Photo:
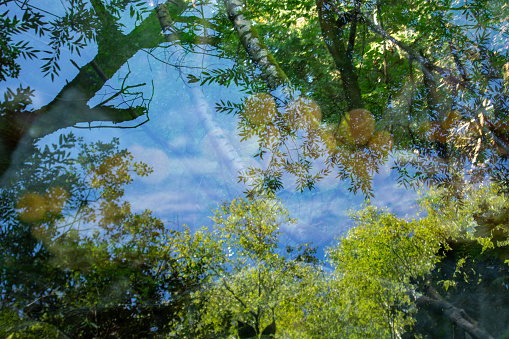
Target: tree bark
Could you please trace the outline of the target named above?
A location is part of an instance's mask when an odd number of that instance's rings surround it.
[[[364,107],[362,100],[362,94],[357,79],[356,71],[352,61],[352,56],[353,46],[354,39],[350,38],[350,44],[347,50],[344,43],[342,30],[337,26],[335,16],[332,10],[332,5],[330,0],[316,0],[316,4],[318,11],[318,16],[323,38],[332,57],[340,73],[346,97],[348,109],[350,110]]]
[[[262,77],[266,82],[269,88],[273,90],[289,82],[286,75],[282,70],[266,46],[262,42],[255,28],[253,28],[250,21],[243,15],[243,4],[241,0],[225,0],[225,4],[229,18],[238,34],[240,40],[244,48],[253,62],[262,72]]]
[[[239,173],[244,172],[247,168],[238,153],[230,142],[223,130],[215,120],[210,107],[206,99],[200,86],[192,85],[194,86],[185,88],[191,100],[197,104],[195,113],[199,116],[199,119],[202,123],[208,137],[217,155],[218,160],[222,160],[233,177],[238,177]],[[162,30],[165,31],[171,30],[173,26],[173,21],[166,4],[161,4],[157,6],[156,11]],[[178,48],[180,48],[180,42],[178,38],[172,43]],[[251,186],[255,183],[248,179],[247,185]]]
[[[409,56],[418,61],[421,65],[425,65],[431,71],[435,71],[440,75],[448,82],[466,89],[469,91],[472,91],[472,89],[468,82],[462,81],[464,80],[458,78],[453,75],[451,70],[437,66],[433,64],[428,60],[415,51],[407,45],[401,42],[392,36],[388,33],[381,27],[377,25],[370,20],[366,14],[362,14],[363,20],[368,26],[372,31],[384,37],[393,43],[406,52],[407,52]]]

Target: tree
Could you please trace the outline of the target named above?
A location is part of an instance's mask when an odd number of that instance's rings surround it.
[[[277,249],[280,226],[295,222],[272,193],[264,193],[250,199],[237,198],[230,203],[224,203],[216,210],[213,219],[215,228],[201,231],[209,239],[203,243],[209,248],[208,256],[214,259],[214,264],[209,266],[210,282],[205,288],[195,295],[196,310],[194,316],[194,333],[206,337],[210,333],[214,333],[220,337],[234,335],[240,338],[268,338],[279,337],[283,333],[303,334],[291,324],[300,323],[299,316],[305,317],[305,309],[300,305],[301,301],[299,297],[312,290],[313,278],[320,275],[316,272],[318,261],[312,254],[317,250],[301,244],[297,249],[299,253],[292,258],[287,258]],[[290,254],[296,250],[290,247],[286,251]]]
[[[345,238],[341,239],[339,245],[329,253],[338,275],[338,290],[343,291],[338,298],[350,312],[349,331],[359,336],[396,338],[403,332],[405,327],[412,324],[411,314],[416,310],[411,304],[412,279],[423,276],[430,271],[439,260],[437,254],[444,236],[440,230],[425,226],[417,221],[410,222],[399,220],[393,215],[370,206],[355,215],[356,225]]]
[[[260,156],[273,158],[263,170],[252,168],[243,172],[240,177],[252,186],[282,187],[282,172],[295,175],[298,189],[312,188],[317,181],[338,171],[352,182],[351,190],[371,195],[371,176],[386,162],[385,149],[396,147],[400,155],[396,164],[402,185],[427,183],[452,185],[457,176],[452,169],[465,167],[467,163],[487,165],[475,168],[474,179],[494,171],[492,164],[505,163],[504,156],[509,151],[505,134],[507,97],[502,67],[508,62],[504,49],[504,8],[502,2],[477,2],[461,7],[450,1],[407,3],[403,1],[328,1],[280,2],[269,0],[250,2],[245,6],[237,0],[227,0],[223,2],[171,2],[150,10],[141,3],[92,1],[90,8],[79,0],[64,17],[48,23],[29,2],[21,8],[25,15],[21,21],[5,15],[3,21],[7,29],[5,40],[10,47],[13,35],[25,30],[52,35],[48,59],[42,70],[49,75],[57,76],[60,51],[64,45],[72,52],[81,50],[86,42],[97,41],[99,50],[93,61],[81,68],[77,77],[66,85],[52,103],[33,112],[19,109],[1,124],[6,127],[4,144],[5,160],[10,158],[23,133],[21,126],[35,122],[42,136],[57,129],[83,122],[103,121],[120,122],[134,119],[147,114],[148,101],[140,96],[141,104],[128,107],[109,105],[119,96],[139,97],[141,92],[131,92],[142,84],[123,86],[96,108],[79,107],[79,115],[60,114],[67,111],[70,97],[89,100],[119,68],[141,48],[150,49],[166,46],[180,45],[183,53],[195,53],[194,45],[207,45],[214,47],[203,52],[238,60],[234,69],[204,70],[202,74],[188,73],[189,82],[239,84],[249,93],[266,92],[276,100],[276,114],[255,124],[244,117],[240,133],[246,138],[254,135],[260,138]],[[121,11],[128,8],[137,20],[136,28],[128,34],[123,33],[118,22]],[[309,109],[300,103],[309,101],[314,108],[314,120],[327,122],[318,126],[299,122]],[[242,113],[245,104],[217,102],[219,111]],[[238,161],[219,134],[217,143],[233,164]],[[216,15],[199,17],[197,5],[214,7]],[[353,140],[344,134],[344,124],[365,136]],[[27,57],[38,54],[26,44],[18,49]],[[385,151],[368,158],[359,155],[380,147]],[[194,27],[206,27],[213,33],[199,34]],[[369,128],[356,126],[367,119],[374,122]],[[228,32],[233,25],[239,36],[238,40]],[[367,110],[357,119],[352,109]],[[359,169],[359,162],[371,165],[366,169]],[[114,51],[110,46],[117,43],[123,47]],[[490,36],[494,37],[495,44],[487,45]],[[258,79],[253,65],[262,73]],[[19,4],[13,0],[4,4]]]
[[[345,329],[349,335],[375,337],[399,337],[406,333],[414,336],[418,334],[445,337],[467,333],[474,338],[491,338],[506,333],[506,314],[498,303],[507,298],[507,292],[498,288],[497,283],[507,280],[505,276],[497,273],[506,269],[507,237],[506,195],[499,196],[496,184],[483,187],[471,188],[463,201],[459,202],[445,190],[433,190],[421,199],[421,206],[427,216],[408,221],[398,218],[388,212],[369,206],[354,215],[356,226],[329,251],[330,258],[336,269],[338,290],[342,291],[335,301],[348,312],[348,323],[350,327]],[[497,320],[473,319],[474,315],[483,317],[480,308],[491,307],[500,309],[500,316]],[[496,293],[497,298],[490,298],[491,293]],[[491,201],[490,207],[486,206],[487,201]]]
[[[281,73],[295,74],[289,78],[281,75],[276,84],[285,83],[287,78],[301,85],[321,106],[326,121],[340,121],[339,128],[329,125],[333,132],[309,133],[301,144],[325,143],[329,149],[305,153],[302,146],[294,148],[300,159],[288,165],[288,152],[275,152],[265,141],[272,136],[265,131],[273,126],[279,127],[279,146],[288,147],[284,139],[287,134],[277,121],[251,133],[260,136],[260,149],[265,149],[276,158],[262,175],[278,180],[283,169],[288,171],[307,161],[312,164],[320,155],[329,159],[326,168],[312,177],[313,166],[300,166],[300,170],[308,175],[312,182],[338,168],[346,178],[352,178],[354,191],[361,186],[363,193],[370,193],[370,177],[380,166],[380,160],[370,161],[370,169],[363,173],[346,160],[357,152],[366,152],[366,141],[353,143],[354,149],[345,148],[341,125],[346,124],[356,130],[349,110],[363,108],[369,111],[360,120],[373,119],[377,122],[373,129],[363,129],[367,142],[375,131],[387,133],[383,145],[412,152],[412,156],[405,155],[398,159],[396,166],[400,173],[400,182],[405,185],[422,183],[454,185],[457,176],[452,169],[464,167],[466,163],[484,161],[505,163],[504,156],[507,152],[507,145],[498,129],[487,121],[495,120],[504,126],[507,93],[502,81],[502,65],[508,62],[503,37],[501,4],[478,1],[471,6],[457,7],[451,1],[408,3],[401,1],[327,1],[288,3],[269,1],[252,2],[244,9],[238,1],[226,1],[227,11],[242,40],[249,56],[265,73],[270,74],[269,68],[279,70],[276,57],[281,55]],[[327,93],[312,85],[321,85],[320,79],[334,74],[334,66],[338,70],[344,91]],[[495,170],[491,165],[474,170],[473,179]],[[293,99],[291,95],[287,100],[274,92],[275,100],[281,100],[282,116],[287,110],[283,107]],[[287,51],[301,51],[301,46],[306,46],[308,52],[306,60]],[[491,34],[502,43],[487,47],[486,40]],[[258,64],[256,54],[267,55],[270,64]],[[305,40],[320,33],[323,39]],[[482,33],[471,36],[470,27]],[[260,41],[262,36],[266,38],[268,48]],[[477,112],[482,108],[483,113],[480,121]],[[458,53],[465,48],[474,52]],[[472,20],[472,25],[464,24],[465,20]]]
[[[0,15],[1,45],[0,82],[19,75],[18,57],[45,57],[42,72],[53,79],[59,76],[62,50],[80,54],[86,44],[97,43],[97,54],[82,67],[70,61],[79,71],[45,107],[30,109],[33,89],[17,86],[8,88],[0,105],[0,169],[2,189],[2,309],[13,308],[19,312],[2,312],[3,323],[33,322],[8,331],[45,331],[76,336],[105,336],[116,333],[153,335],[182,331],[249,336],[279,333],[308,337],[428,335],[442,336],[453,323],[455,333],[479,337],[504,334],[504,325],[480,319],[480,327],[474,322],[486,304],[502,311],[501,303],[481,297],[468,300],[460,292],[479,293],[470,281],[481,273],[480,294],[504,295],[504,265],[507,217],[506,205],[508,140],[507,133],[507,7],[503,1],[472,1],[462,5],[450,0],[304,1],[169,1],[150,9],[141,1],[68,1],[61,15],[52,8],[41,10],[31,1],[6,0],[0,3],[23,13],[20,20],[11,12]],[[111,94],[93,108],[87,104],[136,52],[165,48],[188,57],[185,62],[173,64],[192,87],[187,92],[201,104],[198,111],[216,150],[249,187],[248,197],[223,206],[216,216],[216,232],[172,233],[148,212],[134,215],[122,201],[122,186],[130,181],[128,155],[109,144],[83,145],[83,154],[74,159],[67,151],[77,143],[69,136],[51,150],[34,148],[34,141],[62,128],[85,122],[107,121],[116,124],[148,116],[150,99],[145,98],[144,83],[129,83],[130,68]],[[400,185],[436,184],[446,190],[434,190],[422,203],[429,215],[417,220],[404,220],[370,207],[359,214],[357,227],[330,253],[338,272],[329,276],[296,259],[286,259],[277,249],[276,215],[288,216],[272,205],[263,190],[275,192],[285,186],[284,174],[292,174],[298,190],[310,189],[327,174],[350,180],[352,191],[371,195],[372,175],[393,158]],[[217,99],[217,112],[239,114],[241,138],[258,137],[258,156],[265,167],[246,169],[215,122],[198,85],[212,84],[235,85],[247,95],[236,102]],[[232,69],[191,69],[196,54],[236,60]],[[50,36],[48,51],[38,51],[20,36],[27,32]],[[95,224],[100,233],[72,232],[74,215],[81,225]],[[124,11],[135,19],[134,29],[128,33],[120,24]],[[204,276],[210,279],[208,289],[194,289]],[[497,185],[471,189],[490,177]],[[304,295],[309,292],[317,301],[335,300],[328,308]],[[290,312],[301,315],[302,323],[288,321]],[[231,303],[221,308],[215,306],[226,294]],[[13,261],[23,262],[23,270],[14,270]],[[168,143],[152,135],[154,141],[171,148]],[[196,306],[186,303],[196,292]],[[96,193],[98,201],[93,204],[89,195]],[[237,252],[228,258],[228,245]],[[424,332],[428,323],[437,331]],[[104,296],[114,290],[113,301]],[[202,8],[213,8],[208,16]],[[139,174],[148,169],[135,167]]]
[[[86,104],[123,65],[138,51],[143,48],[155,48],[164,43],[175,39],[173,34],[160,35],[161,28],[154,9],[147,18],[147,8],[144,1],[138,1],[130,5],[128,1],[105,3],[101,1],[91,1],[89,7],[85,1],[71,1],[66,8],[66,14],[62,16],[54,15],[57,19],[47,22],[44,17],[33,4],[9,0],[0,5],[19,6],[24,15],[20,21],[16,16],[9,17],[6,12],[2,18],[3,24],[14,27],[4,32],[7,46],[11,46],[9,41],[20,32],[32,29],[39,35],[50,34],[50,50],[38,51],[30,47],[29,42],[23,42],[23,47],[12,48],[25,57],[32,57],[39,54],[47,55],[43,60],[48,61],[42,66],[42,71],[53,78],[59,74],[60,55],[63,48],[67,48],[71,53],[79,53],[88,43],[97,42],[98,52],[94,59],[80,69],[75,78],[68,82],[50,104],[35,110],[25,110],[27,103],[19,107],[18,101],[19,91],[31,91],[20,87],[17,95],[9,88],[5,94],[5,100],[0,122],[2,129],[1,137],[2,165],[0,173],[4,173],[8,168],[14,151],[20,142],[28,145],[35,139],[40,138],[62,128],[69,127],[81,122],[108,121],[114,124],[133,120],[147,113],[148,99],[144,98],[142,92],[133,92],[132,89],[146,84],[124,85],[99,105],[91,108]],[[121,12],[130,7],[131,16],[135,16],[140,23],[137,28],[128,34],[123,34],[119,21]],[[186,2],[180,1],[170,8],[171,15],[177,18],[186,8]],[[134,106],[114,104],[116,98],[128,98],[124,102],[135,102]],[[186,36],[188,42],[195,42],[195,34]],[[31,126],[33,134],[26,135],[27,126]],[[16,78],[18,72],[8,73]],[[12,68],[20,68],[14,61]],[[114,47],[118,42],[122,48]]]
[[[145,164],[133,162],[132,156],[124,150],[118,150],[118,139],[109,144],[100,143],[84,144],[71,135],[60,137],[59,143],[41,150],[36,148],[32,158],[19,170],[17,179],[11,187],[5,186],[1,189],[2,205],[0,278],[2,290],[0,308],[4,334],[16,337],[37,337],[45,333],[57,333],[60,337],[87,338],[92,336],[103,337],[114,335],[125,337],[151,336],[168,332],[174,321],[179,322],[179,311],[186,306],[191,291],[199,285],[203,274],[199,258],[189,261],[181,259],[193,242],[188,230],[180,231],[170,230],[148,210],[138,214],[131,213],[129,203],[122,201],[124,186],[132,181],[132,174],[147,175],[152,171]],[[74,149],[77,145],[81,150],[77,155]]]

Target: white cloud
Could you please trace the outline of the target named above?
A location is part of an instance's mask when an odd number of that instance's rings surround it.
[[[153,172],[147,176],[143,177],[140,177],[140,180],[147,184],[158,184],[160,183],[169,176],[171,163],[167,155],[162,151],[156,148],[147,148],[140,145],[135,145],[128,148],[128,150],[134,158],[135,162],[141,162],[146,163],[150,168],[152,166]]]

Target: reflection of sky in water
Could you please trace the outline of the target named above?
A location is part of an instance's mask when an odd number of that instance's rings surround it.
[[[209,218],[218,203],[241,196],[246,187],[237,182],[237,177],[230,172],[223,159],[219,158],[203,125],[196,113],[196,105],[179,76],[173,69],[150,60],[144,53],[140,52],[129,62],[132,73],[128,84],[154,81],[155,94],[150,105],[150,121],[134,129],[73,129],[74,133],[89,142],[100,140],[107,142],[116,136],[120,138],[121,148],[127,148],[138,161],[145,162],[155,170],[149,177],[138,177],[126,190],[125,198],[131,202],[133,211],[138,212],[149,208],[169,226],[186,224],[194,229],[211,223]],[[328,245],[334,236],[348,229],[351,225],[347,212],[361,207],[364,198],[362,194],[355,196],[348,191],[349,182],[336,179],[335,174],[318,181],[315,190],[301,192],[292,191],[293,178],[286,177],[285,184],[288,188],[278,194],[290,212],[291,216],[300,220],[297,224],[283,228],[283,242],[294,243],[313,241],[317,245]],[[237,134],[237,116],[217,114],[213,107],[218,98],[240,102],[243,95],[234,88],[210,86],[203,88],[204,95],[214,118],[246,166],[262,166],[253,157],[258,145],[253,140],[242,142]],[[391,165],[387,163],[375,176],[373,182],[375,197],[372,202],[378,206],[387,206],[393,211],[403,216],[415,202],[416,193],[397,187],[394,176],[389,169]],[[48,142],[58,136],[60,132],[47,138]],[[134,126],[139,121],[123,124]],[[103,100],[97,95],[93,102]],[[119,73],[126,73],[125,66]],[[110,80],[111,85],[115,87],[115,81]]]
[[[209,218],[219,202],[229,200],[242,195],[246,187],[238,183],[238,178],[227,165],[227,161],[219,156],[197,112],[200,103],[184,83],[182,75],[172,67],[155,60],[145,52],[140,51],[114,75],[90,102],[91,106],[96,105],[109,96],[104,93],[113,92],[112,88],[119,88],[125,76],[131,70],[126,85],[135,85],[142,83],[148,84],[135,90],[142,91],[145,99],[151,96],[153,81],[154,93],[149,112],[150,121],[140,127],[128,129],[110,128],[96,128],[74,129],[62,130],[45,138],[41,143],[54,142],[59,135],[71,131],[88,142],[98,141],[109,142],[114,137],[120,137],[121,148],[127,148],[138,161],[142,161],[153,167],[154,172],[147,177],[138,178],[126,188],[125,198],[130,201],[134,212],[150,209],[170,227],[186,224],[194,229],[211,223]],[[286,189],[278,194],[294,218],[300,219],[297,224],[283,228],[283,243],[296,243],[312,241],[317,245],[328,245],[338,233],[342,233],[352,225],[346,213],[352,209],[359,209],[364,199],[362,193],[355,196],[347,190],[351,183],[334,178],[337,173],[321,180],[313,190],[300,193],[291,189],[294,178],[287,178],[284,182]],[[233,85],[229,88],[211,85],[202,88],[208,110],[238,154],[240,162],[246,166],[262,167],[263,163],[253,158],[258,146],[254,141],[240,142],[237,129],[237,117],[217,113],[213,107],[219,99],[241,102],[244,95]],[[388,206],[390,210],[404,216],[415,202],[416,193],[397,186],[394,174],[388,169],[393,165],[386,163],[374,177],[373,184],[375,197],[372,202],[378,206]],[[22,74],[21,82],[38,90],[37,94],[46,98],[36,98],[35,104],[42,105],[52,99],[61,89],[55,83],[52,88],[45,85],[49,79],[42,80],[33,76],[39,72],[32,67],[31,72]],[[232,65],[223,60],[191,56],[187,59],[201,66],[210,65],[213,69]],[[134,126],[146,120],[145,116],[135,121],[116,126]],[[170,54],[171,50],[153,50],[162,57]],[[110,123],[97,123],[93,126],[115,126]],[[71,75],[76,71],[69,69]]]

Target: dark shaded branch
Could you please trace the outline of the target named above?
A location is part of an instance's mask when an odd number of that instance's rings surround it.
[[[356,0],[355,3],[355,10],[352,11],[351,20],[350,30],[348,44],[346,53],[347,57],[351,59],[353,54],[353,51],[355,43],[357,25],[358,19],[358,15],[360,11],[360,0]]]
[[[451,53],[453,57],[454,61],[459,72],[463,81],[465,82],[469,82],[470,81],[468,78],[467,73],[463,64],[456,50],[451,47]]]
[[[344,27],[346,25],[352,22],[354,15],[355,15],[359,14],[357,13],[354,14],[354,10],[352,10],[348,11],[339,13],[336,20],[336,24],[338,27],[338,28],[342,30]]]
[[[73,126],[78,123],[98,121],[106,121],[117,123],[133,120],[145,113],[145,109],[141,107],[126,109],[118,109],[110,107],[101,107],[91,108],[86,104],[121,67],[142,48],[154,48],[167,41],[166,37],[160,34],[161,29],[154,10],[143,22],[127,35],[121,34],[114,26],[112,34],[116,37],[114,43],[105,43],[108,37],[103,37],[98,49],[98,53],[91,62],[82,67],[74,79],[66,84],[51,102],[45,106],[32,112],[23,112],[0,116],[0,176],[2,176],[9,167],[14,153],[22,140],[24,145],[30,145],[35,138],[40,138],[52,133],[59,129]],[[101,2],[94,0],[95,10],[102,23],[109,27],[116,24]],[[181,13],[186,6],[173,6],[174,15]],[[178,0],[178,4],[183,4],[182,0]]]
[[[337,24],[332,4],[330,0],[316,0],[316,4],[318,11],[318,16],[323,38],[330,53],[337,67],[340,72],[349,110],[363,107],[361,91],[357,79],[356,71],[351,58],[348,54],[343,41],[342,29]]]
[[[474,320],[462,309],[459,309],[443,299],[437,291],[433,287],[428,287],[426,291],[428,296],[422,295],[416,299],[417,304],[422,307],[429,308],[437,312],[443,313],[451,322],[465,331],[474,338],[479,339],[494,339],[488,332],[478,326]]]
[[[80,123],[90,123],[100,121],[116,123],[131,121],[145,114],[147,110],[143,107],[138,107],[125,109],[103,106],[98,106],[91,108],[87,105],[85,100],[76,100],[70,99],[74,96],[69,96],[69,100],[58,106],[58,109],[53,109],[50,113],[40,114],[38,110],[33,112],[27,111],[19,112],[12,116],[4,116],[0,117],[0,177],[10,168],[13,153],[18,150],[20,146],[25,147],[30,146],[35,139],[43,137],[61,129],[73,126]]]

